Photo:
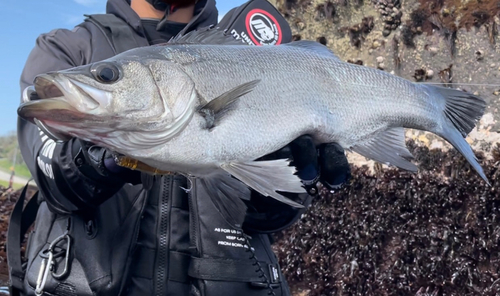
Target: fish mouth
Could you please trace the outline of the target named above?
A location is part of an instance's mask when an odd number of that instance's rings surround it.
[[[59,141],[65,141],[72,138],[48,126],[54,123],[58,125],[67,125],[82,124],[86,116],[86,112],[96,109],[100,104],[95,100],[91,94],[84,90],[84,84],[57,74],[44,74],[36,77],[34,85],[26,88],[23,92],[22,103],[18,109],[18,115],[34,123],[47,135],[54,140]]]

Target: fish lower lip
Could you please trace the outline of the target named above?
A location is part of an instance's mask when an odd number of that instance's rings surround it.
[[[57,98],[53,99],[36,100],[27,102],[22,104],[18,109],[18,113],[21,117],[26,118],[38,118],[42,115],[49,118],[53,117],[49,111],[56,110],[67,110],[73,112],[79,112],[77,110],[64,100],[59,100]],[[44,118],[40,118],[41,120],[46,119]]]
[[[66,101],[55,98],[51,99],[41,99],[29,101],[22,104],[18,109],[18,115],[37,125],[47,136],[56,141],[66,141],[70,139],[70,137],[54,130],[44,123],[45,120],[55,121],[55,117],[59,120],[64,121],[64,117],[61,116],[61,113],[69,114],[72,116],[77,116],[80,112],[73,107],[68,103]],[[54,116],[54,110],[59,112],[59,116]]]

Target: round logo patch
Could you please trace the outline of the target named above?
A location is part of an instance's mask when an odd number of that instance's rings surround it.
[[[249,35],[252,41],[257,45],[276,45],[281,43],[282,38],[282,34],[281,29],[279,24],[273,15],[266,11],[261,9],[253,9],[247,14],[246,21],[246,28]]]

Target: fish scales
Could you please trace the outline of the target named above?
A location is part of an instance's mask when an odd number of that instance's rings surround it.
[[[271,47],[262,48],[234,46],[200,46],[196,48],[191,47],[189,51],[199,59],[183,65],[186,72],[192,78],[201,97],[208,101],[220,95],[222,90],[231,89],[245,82],[257,79],[262,80],[256,88],[239,102],[238,109],[243,112],[235,112],[215,129],[202,134],[202,141],[178,138],[179,143],[172,142],[172,147],[193,147],[193,154],[209,143],[221,147],[214,153],[207,153],[207,157],[214,155],[226,155],[224,161],[248,155],[247,159],[251,160],[284,146],[294,137],[304,133],[311,133],[319,138],[319,142],[337,142],[348,147],[390,124],[397,126],[428,128],[433,124],[427,118],[436,117],[439,111],[437,107],[427,102],[427,97],[419,87],[377,70],[344,63],[334,59],[317,55],[304,49],[291,47],[283,50]],[[245,150],[256,139],[261,142],[261,149],[250,152]],[[185,51],[185,46],[174,47],[165,56],[175,56],[175,51]],[[218,81],[215,88],[213,81],[206,79],[207,72]],[[265,62],[260,59],[254,59],[259,55],[267,56]],[[288,128],[276,131],[274,124]],[[171,156],[170,152],[163,151],[165,159]],[[196,129],[200,122],[193,122],[192,127]],[[313,120],[308,116],[299,116],[305,114],[313,116]],[[243,132],[247,137],[240,137]],[[379,117],[388,119],[381,121]],[[272,133],[277,137],[269,137]]]

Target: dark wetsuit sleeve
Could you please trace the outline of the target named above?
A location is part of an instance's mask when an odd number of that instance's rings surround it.
[[[75,159],[78,155],[79,147],[74,139],[65,143],[57,143],[48,137],[35,125],[19,117],[18,122],[18,139],[23,157],[42,194],[52,210],[57,213],[66,213],[91,207],[109,197],[123,185],[118,182],[102,182],[102,180],[94,180],[83,175],[78,168]],[[73,30],[54,30],[37,38],[36,43],[28,58],[22,73],[20,84],[21,92],[28,86],[32,85],[36,76],[43,73],[71,68],[72,67],[86,64],[91,53],[90,42],[91,36],[86,29],[78,27]]]

